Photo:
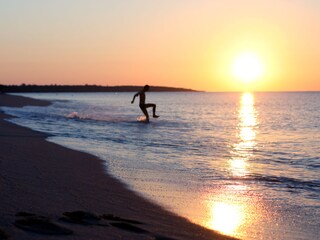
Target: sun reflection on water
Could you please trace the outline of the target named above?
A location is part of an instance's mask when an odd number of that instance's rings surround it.
[[[234,232],[240,225],[243,220],[243,207],[238,205],[239,204],[235,204],[224,202],[216,202],[213,206],[211,210],[212,218],[210,223],[209,224],[219,231],[229,235],[233,234]]]
[[[240,181],[234,184],[229,185],[219,193],[216,193],[208,203],[207,207],[210,214],[206,225],[210,228],[218,231],[224,234],[235,236],[244,236],[247,228],[249,229],[253,221],[259,213],[257,208],[259,204],[253,196],[248,196],[248,187],[242,182]],[[249,174],[249,169],[250,159],[254,156],[252,151],[256,145],[255,139],[256,137],[257,115],[254,105],[254,96],[250,93],[243,93],[241,97],[240,106],[238,114],[239,123],[238,124],[238,142],[232,147],[231,157],[228,161],[228,169],[231,178],[241,179]],[[253,202],[257,202],[254,205]]]
[[[205,226],[209,228],[220,232],[227,235],[236,237],[246,239],[250,238],[248,234],[255,225],[258,219],[261,218],[261,214],[263,214],[263,207],[260,200],[258,196],[248,194],[248,190],[247,186],[243,185],[233,185],[225,188],[211,196],[211,199],[207,203],[208,218]]]
[[[230,171],[233,176],[240,177],[247,175],[248,169],[247,171],[248,161],[252,156],[252,150],[255,146],[256,131],[255,128],[257,124],[257,120],[256,113],[254,106],[254,98],[253,94],[249,93],[243,93],[241,97],[241,103],[239,111],[239,125],[238,123],[239,130],[238,137],[239,141],[233,147],[232,156],[229,162]]]

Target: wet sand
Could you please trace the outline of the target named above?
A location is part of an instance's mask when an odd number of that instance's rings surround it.
[[[136,194],[119,181],[105,173],[105,167],[100,159],[88,154],[66,148],[46,141],[47,135],[16,125],[4,120],[11,118],[0,111],[0,146],[1,150],[0,159],[0,239],[108,239],[155,239],[159,240],[174,239],[233,239],[189,222],[185,219],[175,215]],[[47,106],[50,102],[10,95],[0,94],[0,106],[20,107],[28,105]]]

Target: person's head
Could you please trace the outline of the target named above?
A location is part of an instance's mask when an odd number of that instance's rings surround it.
[[[149,85],[145,85],[143,89],[144,92],[145,90],[145,92],[149,90],[150,86],[149,88]]]

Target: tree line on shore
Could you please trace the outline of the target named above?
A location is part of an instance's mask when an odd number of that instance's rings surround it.
[[[140,91],[143,86],[110,86],[88,85],[36,85],[22,84],[20,85],[0,85],[0,92],[16,93],[23,92],[135,92]],[[183,88],[166,87],[160,86],[151,86],[150,91],[157,92],[179,92],[186,91],[191,92],[195,90]]]

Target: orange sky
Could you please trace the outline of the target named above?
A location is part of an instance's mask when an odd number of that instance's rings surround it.
[[[13,0],[0,3],[0,84],[87,84],[110,85],[157,85],[190,88],[209,91],[240,91],[244,90],[265,91],[320,91],[320,2],[316,0],[280,0],[275,1],[233,0],[220,1],[200,0],[159,0],[152,1],[148,0],[124,1],[118,0],[102,1],[96,0],[42,1],[36,0],[24,1]],[[245,84],[236,79],[231,72],[232,61],[243,51],[255,52],[263,62],[265,71],[259,79],[249,84]]]

